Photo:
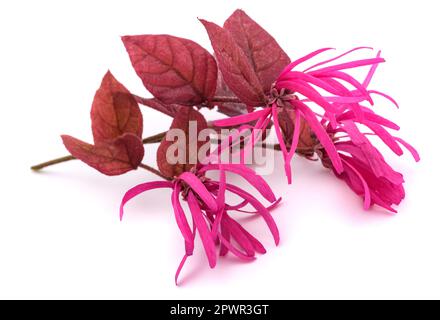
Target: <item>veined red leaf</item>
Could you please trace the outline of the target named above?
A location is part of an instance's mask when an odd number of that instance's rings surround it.
[[[137,136],[131,133],[126,133],[110,142],[103,142],[96,145],[92,145],[67,135],[62,135],[63,142],[68,151],[76,158],[80,160],[104,174],[111,176],[123,174],[138,167],[142,160],[144,155],[144,150],[142,140]]]
[[[247,108],[245,104],[240,102],[217,102],[216,104],[218,108],[218,112],[222,113],[231,117],[243,114],[247,112]],[[238,99],[234,93],[229,89],[224,80],[221,72],[219,72],[218,75],[216,94],[217,97],[234,98]]]
[[[229,87],[241,101],[250,106],[259,106],[265,104],[265,98],[263,89],[255,72],[244,52],[236,42],[228,30],[226,30],[211,22],[201,19],[200,20],[207,30],[219,67],[226,83]]]
[[[141,138],[142,134],[143,124],[142,115],[137,102],[128,90],[120,83],[119,83],[109,71],[104,77],[100,86],[95,95],[91,110],[92,130],[95,144],[112,140],[126,133],[131,133]]]
[[[158,99],[168,104],[198,105],[211,99],[215,92],[217,76],[217,67],[215,59],[209,52],[193,41],[168,35],[140,35],[136,36],[127,36],[121,37],[130,57],[133,66],[136,72],[143,82],[144,86]]]
[[[159,169],[162,174],[168,177],[172,177],[180,175],[182,172],[189,171],[198,161],[198,152],[202,145],[206,144],[206,141],[198,141],[198,135],[201,130],[208,128],[208,125],[203,115],[193,108],[189,107],[181,106],[172,123],[170,129],[180,129],[184,135],[177,137],[173,137],[176,139],[169,141],[171,137],[164,137],[157,151],[157,164]],[[172,145],[175,146],[173,155],[176,157],[179,155],[185,155],[176,163],[170,163],[167,158],[167,153]],[[197,124],[197,130],[190,130],[190,126]],[[184,140],[178,140],[179,138]]]
[[[148,99],[138,97],[138,102],[143,105],[147,106],[162,113],[174,118],[174,117],[177,113],[177,112],[180,107],[180,105],[176,104],[166,104],[156,98]]]
[[[263,88],[264,92],[268,93],[272,84],[277,78],[283,69],[290,63],[290,59],[276,41],[268,32],[252,19],[242,10],[237,10],[224,22],[224,28],[229,31],[236,42],[241,48],[249,60],[257,75]]]

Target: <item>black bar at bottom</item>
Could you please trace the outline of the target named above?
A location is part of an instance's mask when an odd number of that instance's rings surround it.
[[[27,316],[31,319],[41,317],[45,319],[51,318],[62,319],[66,316],[76,319],[93,318],[101,319],[107,317],[121,319],[143,319],[147,320],[154,319],[230,319],[298,319],[319,318],[325,319],[332,317],[353,319],[358,316],[374,318],[379,315],[383,318],[390,317],[395,318],[397,314],[401,313],[408,317],[412,316],[419,318],[421,308],[415,309],[412,303],[408,304],[407,302],[395,304],[402,301],[344,301],[300,301],[278,300],[191,300],[179,301],[175,300],[121,301],[109,300],[105,301],[101,300],[75,301],[62,300],[57,301],[2,301],[0,306],[3,314],[11,314],[16,318]],[[423,310],[430,310],[425,303]],[[432,307],[432,302],[428,305]]]

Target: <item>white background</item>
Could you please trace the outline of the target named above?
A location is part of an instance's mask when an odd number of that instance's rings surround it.
[[[0,160],[1,207],[0,216],[0,298],[242,298],[440,298],[440,278],[439,141],[440,50],[438,32],[440,28],[438,1],[132,1],[42,1],[2,1],[0,5],[0,74],[2,150]],[[123,193],[135,184],[156,179],[153,175],[140,170],[120,177],[105,177],[79,162],[66,163],[37,174],[29,170],[29,165],[67,154],[58,135],[66,133],[91,142],[89,112],[94,93],[108,68],[133,92],[146,96],[146,92],[133,70],[119,36],[128,34],[167,33],[192,39],[210,49],[207,35],[196,17],[202,17],[220,24],[237,8],[242,8],[270,32],[293,59],[318,48],[329,46],[344,50],[363,44],[382,49],[387,63],[380,67],[372,86],[390,93],[400,101],[399,111],[380,98],[375,109],[401,125],[400,135],[416,145],[423,159],[418,165],[407,155],[399,159],[392,157],[390,163],[405,174],[407,196],[395,216],[376,208],[367,212],[362,210],[361,201],[347,187],[318,164],[294,158],[294,184],[288,187],[281,168],[267,178],[277,193],[286,201],[273,213],[283,236],[280,246],[275,248],[264,227],[250,224],[261,236],[269,252],[252,263],[243,264],[233,258],[221,259],[216,269],[210,270],[200,249],[182,272],[182,286],[174,287],[173,275],[184,250],[174,219],[167,190],[143,194],[129,205],[123,222],[118,221],[118,206]],[[144,107],[145,136],[167,129],[172,120]],[[145,163],[154,163],[154,148],[148,148]]]

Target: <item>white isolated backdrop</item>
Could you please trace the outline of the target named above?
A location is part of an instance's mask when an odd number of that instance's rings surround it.
[[[1,164],[0,257],[0,298],[103,298],[166,299],[349,298],[440,298],[440,239],[438,121],[440,115],[438,99],[440,64],[438,1],[157,1],[17,1],[0,2],[0,80],[2,120],[0,128],[2,140]],[[387,101],[379,99],[375,108],[402,126],[400,134],[418,148],[423,160],[417,165],[407,153],[402,159],[391,158],[392,165],[405,174],[407,197],[400,206],[396,216],[377,208],[365,213],[359,199],[340,181],[319,165],[296,157],[294,161],[294,184],[288,187],[280,165],[267,179],[284,202],[274,213],[283,240],[278,248],[273,245],[266,228],[254,221],[247,222],[262,238],[269,252],[252,263],[241,263],[233,258],[220,259],[217,269],[210,270],[201,249],[191,258],[182,273],[182,286],[174,286],[173,275],[183,253],[183,245],[173,216],[168,192],[156,191],[142,195],[128,205],[124,221],[119,223],[118,208],[123,193],[135,184],[156,179],[152,174],[140,170],[118,177],[105,177],[77,161],[52,167],[38,174],[29,170],[30,165],[67,154],[58,135],[66,133],[91,142],[89,112],[94,93],[108,69],[133,92],[142,95],[148,95],[133,70],[119,36],[128,34],[165,33],[192,39],[210,49],[208,37],[196,16],[221,24],[237,8],[242,8],[273,35],[291,57],[295,58],[321,47],[330,46],[342,50],[365,45],[381,48],[388,63],[380,67],[372,86],[392,94],[401,103],[398,112]],[[144,107],[145,136],[162,131],[170,125],[170,119]],[[155,163],[155,148],[148,147],[145,163]],[[220,117],[211,111],[209,117]]]

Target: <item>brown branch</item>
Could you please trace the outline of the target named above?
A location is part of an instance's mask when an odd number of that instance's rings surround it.
[[[68,155],[38,164],[31,167],[31,170],[35,171],[39,171],[49,166],[55,165],[61,163],[77,159],[71,155]],[[148,137],[147,137],[142,140],[143,144],[150,144],[157,143],[161,142],[163,138],[166,134],[168,132],[161,132],[161,133]]]
[[[142,163],[138,165],[140,166],[139,167],[144,169],[166,180],[171,181],[172,179],[164,175],[158,170],[148,165]]]
[[[37,165],[32,166],[31,169],[35,171],[38,171],[46,167],[64,162],[70,161],[71,160],[75,160],[76,158],[70,155],[68,156],[66,156],[48,161]]]
[[[242,103],[242,102],[239,98],[235,97],[225,96],[216,96],[211,99],[211,102],[218,103]]]

